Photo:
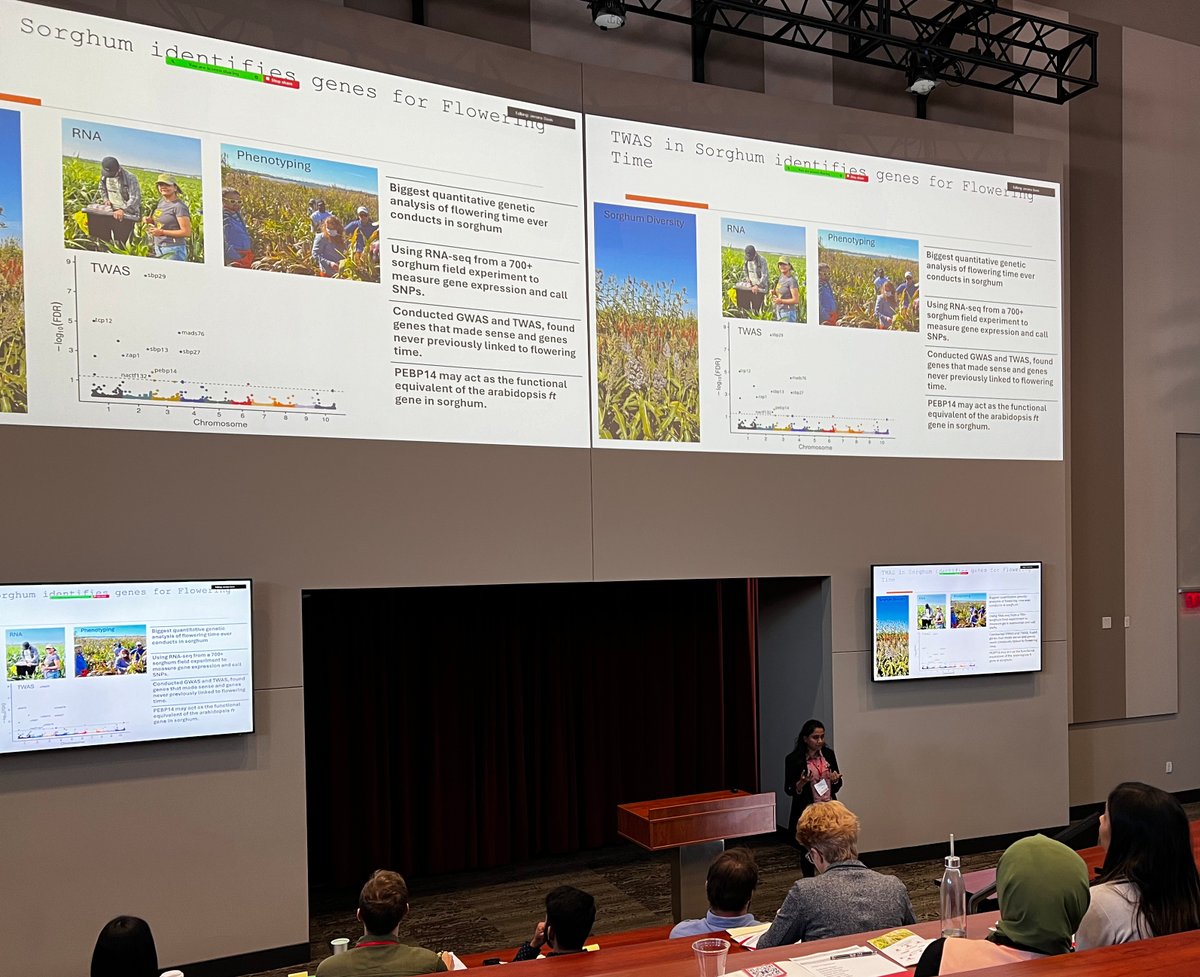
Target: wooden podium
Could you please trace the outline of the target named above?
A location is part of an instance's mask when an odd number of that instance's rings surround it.
[[[675,922],[688,918],[704,918],[708,908],[705,887],[708,867],[714,857],[724,850],[724,840],[776,832],[774,792],[754,794],[733,790],[728,790],[618,805],[618,834],[651,851],[672,850],[672,909]]]

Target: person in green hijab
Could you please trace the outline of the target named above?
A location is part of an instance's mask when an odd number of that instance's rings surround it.
[[[1088,907],[1089,893],[1086,865],[1077,853],[1061,843],[1039,834],[1019,840],[1003,852],[997,868],[997,896],[1001,914],[993,933],[985,940],[949,938],[935,940],[926,949],[915,970],[915,977],[957,973],[1071,951],[1073,936]]]

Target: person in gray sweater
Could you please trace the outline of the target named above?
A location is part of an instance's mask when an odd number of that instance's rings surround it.
[[[840,802],[833,800],[808,806],[800,818],[796,830],[797,840],[809,849],[808,854],[818,874],[812,878],[801,878],[794,883],[770,927],[759,939],[758,948],[765,948],[915,923],[912,906],[904,884],[900,880],[868,869],[858,858],[859,819]]]

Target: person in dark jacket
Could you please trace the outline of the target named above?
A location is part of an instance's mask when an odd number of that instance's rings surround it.
[[[817,719],[810,719],[803,726],[797,738],[795,748],[785,759],[785,793],[793,798],[788,823],[788,834],[792,836],[800,816],[809,805],[835,799],[842,785],[842,777],[834,751],[825,745],[825,725]],[[804,877],[812,877],[814,870],[810,862],[802,856],[801,866]]]

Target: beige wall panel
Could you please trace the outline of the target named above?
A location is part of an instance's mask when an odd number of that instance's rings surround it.
[[[1090,17],[1131,28],[1180,40],[1192,44],[1200,44],[1200,5],[1193,0],[1151,0],[1147,2],[1132,0],[1056,0],[1056,5],[1070,13]],[[1051,12],[1050,17],[1060,20]]]
[[[766,44],[763,52],[764,74],[764,91],[768,94],[796,101],[796,129],[789,129],[787,121],[781,121],[778,139],[803,144],[806,137],[800,114],[804,102],[831,104],[833,100],[833,58],[825,54],[796,50],[777,44]]]
[[[1069,114],[1071,147],[1069,176],[1074,200],[1087,203],[1071,210],[1067,232],[1072,239],[1071,310],[1080,328],[1072,332],[1071,359],[1072,379],[1070,409],[1072,483],[1071,512],[1073,700],[1071,717],[1077,721],[1107,721],[1126,717],[1124,627],[1102,628],[1105,616],[1120,624],[1125,611],[1123,400],[1123,361],[1122,277],[1104,274],[1103,268],[1121,268],[1125,239],[1121,229],[1122,189],[1122,79],[1119,29],[1087,21],[1084,26],[1107,30],[1109,57],[1100,63],[1100,88],[1073,101]]]
[[[9,756],[0,767],[0,790],[7,824],[21,824],[59,839],[51,843],[5,844],[0,863],[8,910],[0,915],[0,935],[7,973],[70,977],[86,973],[96,935],[110,918],[124,912],[150,920],[163,966],[308,941],[303,738],[303,691],[297,688],[255,693],[256,734],[134,747],[80,749],[57,754]],[[52,906],[52,911],[12,912],[11,907],[31,899]]]
[[[1200,197],[1194,189],[1194,158],[1198,148],[1194,122],[1200,103],[1192,83],[1200,63],[1196,47],[1127,29],[1124,33],[1124,230],[1126,242],[1124,268],[1124,314],[1126,598],[1131,625],[1127,635],[1127,702],[1131,712],[1168,712],[1160,717],[1076,727],[1071,732],[1072,804],[1101,801],[1116,783],[1128,779],[1144,780],[1174,791],[1200,787],[1200,628],[1195,617],[1179,615],[1175,598],[1177,536],[1176,433],[1200,431],[1200,322],[1190,299],[1195,270],[1186,266],[1194,250],[1194,229],[1200,216]],[[1163,772],[1167,759],[1175,763],[1172,776]],[[1187,457],[1179,458],[1181,477],[1187,470]]]
[[[1200,434],[1181,435],[1177,439],[1177,577],[1179,588],[1200,591]]]
[[[872,564],[1037,559],[1044,561],[1044,638],[1049,641],[1066,640],[1063,466],[1045,463],[1006,464],[898,459],[884,461],[611,450],[594,451],[595,518],[595,567],[597,579],[735,576],[832,576],[833,652],[857,652],[870,646],[870,569]],[[1047,705],[1066,724],[1065,702]],[[904,510],[913,513],[912,519],[896,519]],[[936,485],[954,486],[941,493]]]
[[[1195,185],[1195,162],[1200,154],[1200,131],[1193,122],[1200,116],[1200,94],[1193,83],[1200,74],[1200,48],[1137,31],[1125,31],[1124,78],[1124,231],[1126,240],[1124,274],[1125,456],[1126,610],[1132,621],[1126,636],[1127,715],[1136,716],[1175,712],[1179,706],[1175,681],[1176,665],[1175,468],[1176,432],[1200,430],[1200,315],[1194,300],[1195,280],[1195,230],[1200,219],[1200,192]]]
[[[434,29],[486,40],[518,48],[530,49],[530,0],[454,0],[450,3],[443,0],[426,0],[426,24]]]
[[[1066,643],[1050,640],[1043,645],[1044,667],[1042,673],[963,680],[942,679],[876,686],[869,681],[869,652],[833,655],[835,746],[847,783],[839,798],[862,819],[861,849],[867,851],[946,841],[951,832],[962,839],[1067,824]]]

